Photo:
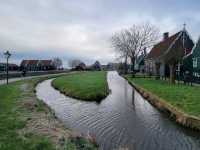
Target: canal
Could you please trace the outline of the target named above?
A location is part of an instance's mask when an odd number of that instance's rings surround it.
[[[102,150],[112,150],[122,148],[127,148],[131,150],[200,150],[200,133],[182,127],[171,121],[168,117],[161,113],[144,99],[141,96],[129,83],[115,72],[108,72],[107,79],[111,91],[110,95],[99,104],[92,102],[85,102],[68,97],[51,87],[51,83],[53,79],[47,80],[39,84],[36,88],[38,98],[42,100],[54,110],[57,116],[67,127],[78,131],[85,134],[89,134],[93,135]]]

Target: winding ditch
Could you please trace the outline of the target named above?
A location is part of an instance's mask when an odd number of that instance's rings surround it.
[[[87,102],[81,101],[65,96],[51,86],[52,79],[47,80],[39,84],[36,88],[38,98],[42,100],[54,110],[58,118],[61,119],[66,126],[72,129],[77,130],[82,133],[94,136],[101,149],[105,150],[109,150],[123,148],[128,148],[131,150],[200,150],[200,133],[182,127],[171,121],[168,117],[161,113],[144,99],[142,97],[128,82],[117,74],[117,72],[109,72],[107,76],[108,84],[111,91],[110,95],[99,104],[91,102]]]

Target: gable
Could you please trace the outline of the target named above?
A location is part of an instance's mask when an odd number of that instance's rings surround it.
[[[167,39],[159,43],[153,47],[147,58],[151,59],[155,59],[160,60],[167,62],[171,61],[175,61],[175,62],[180,60],[181,59],[185,56],[191,53],[192,49],[194,45],[193,41],[192,40],[186,30],[182,31],[181,31],[173,35]]]
[[[25,66],[26,65],[28,61],[27,60],[23,60],[20,65],[21,66]]]
[[[163,55],[166,50],[167,52],[167,50],[173,42],[177,38],[180,33],[181,32],[179,32],[175,34],[166,39],[167,40],[162,41],[155,45],[154,46],[150,52],[147,56],[146,58],[148,59],[155,58],[156,58],[162,55],[162,53]]]
[[[192,40],[187,33],[188,32],[181,32],[180,36],[176,39],[171,47],[165,54],[162,59],[166,62],[171,61],[181,61],[184,56],[186,56],[191,53],[192,49],[194,45],[194,44]]]

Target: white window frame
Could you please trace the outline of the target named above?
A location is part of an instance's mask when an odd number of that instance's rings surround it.
[[[198,66],[198,58],[193,58],[193,68],[197,68]]]

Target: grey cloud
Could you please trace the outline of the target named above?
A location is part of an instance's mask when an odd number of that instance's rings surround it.
[[[138,1],[134,0],[78,0],[74,1],[62,0],[13,0],[1,0],[0,11],[0,18],[1,22],[0,27],[0,52],[8,49],[14,51],[13,59],[17,62],[24,58],[49,58],[55,56],[62,57],[66,65],[69,58],[80,58],[90,65],[92,63],[97,59],[104,63],[115,60],[114,53],[109,42],[110,36],[115,32],[136,23],[149,21],[158,26],[162,32],[168,31],[173,33],[181,29],[184,22],[188,23],[187,27],[189,31],[194,38],[196,40],[200,33],[199,25],[200,23],[200,11],[198,7],[200,2],[196,1],[191,2],[178,0],[177,1],[171,0],[162,1],[160,0],[142,0]]]

